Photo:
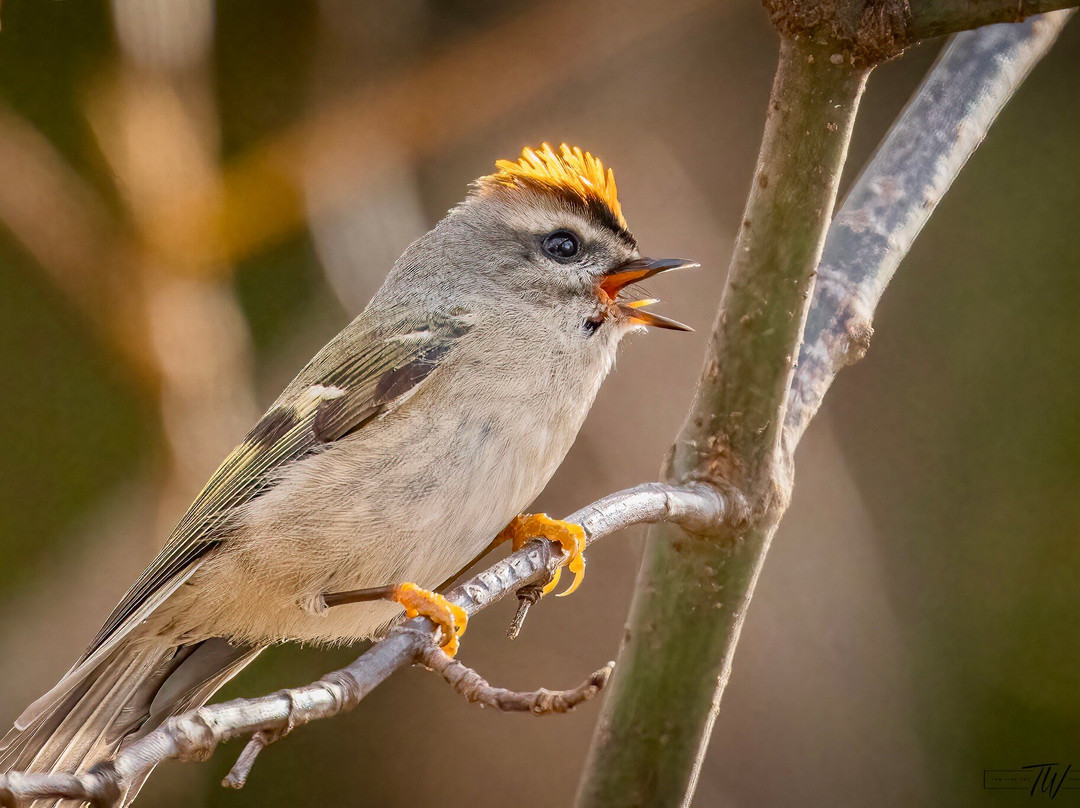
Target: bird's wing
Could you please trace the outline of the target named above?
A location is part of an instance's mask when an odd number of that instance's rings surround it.
[[[472,326],[466,316],[434,318],[425,324],[365,330],[362,315],[318,354],[293,381],[237,448],[227,456],[176,528],[159,555],[141,575],[114,610],[82,658],[52,690],[28,708],[16,723],[23,726],[68,691],[134,627],[143,621],[191,575],[208,552],[227,539],[238,508],[271,488],[283,467],[363,427],[425,379],[438,366],[455,343]]]
[[[106,639],[156,591],[166,586],[228,535],[237,508],[272,488],[282,467],[361,428],[429,375],[470,325],[460,319],[445,319],[416,328],[367,335],[344,332],[313,359],[217,470],[180,523],[158,557],[140,577],[114,611],[91,646],[91,652]]]

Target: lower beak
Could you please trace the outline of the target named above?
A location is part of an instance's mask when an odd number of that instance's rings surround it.
[[[622,314],[634,322],[649,326],[682,331],[694,331],[691,327],[669,318],[642,310],[647,306],[659,302],[655,299],[647,299],[631,302],[618,302],[616,298],[622,289],[631,284],[642,281],[661,273],[674,270],[691,268],[701,266],[697,262],[681,259],[662,259],[638,258],[622,265],[604,276],[599,287],[616,305]]]
[[[651,312],[643,311],[642,307],[657,302],[654,298],[627,303],[617,303],[620,312],[632,322],[654,327],[687,332],[694,332],[693,328],[677,321]]]

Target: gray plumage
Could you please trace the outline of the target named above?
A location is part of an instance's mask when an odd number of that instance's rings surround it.
[[[157,557],[118,605],[84,655],[56,686],[26,710],[0,745],[0,769],[82,770],[179,712],[200,705],[267,645],[286,640],[340,644],[374,636],[401,608],[387,601],[324,608],[321,594],[410,581],[434,589],[472,562],[504,526],[536,497],[567,453],[613,361],[618,340],[641,324],[597,290],[603,277],[638,257],[635,241],[619,222],[572,195],[525,184],[481,187],[406,250],[366,309],[303,368],[239,447],[223,462]],[[571,261],[545,254],[544,237],[558,230],[574,233],[580,248]]]

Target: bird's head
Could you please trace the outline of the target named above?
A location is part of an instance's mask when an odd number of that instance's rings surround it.
[[[615,343],[627,332],[646,326],[688,331],[689,327],[645,309],[658,301],[652,298],[638,299],[629,292],[629,286],[663,272],[698,265],[684,259],[657,259],[642,257],[620,209],[613,172],[589,153],[563,144],[557,151],[545,143],[538,149],[526,148],[517,161],[499,160],[496,173],[477,179],[469,196],[431,233],[457,271],[454,285],[473,284],[495,293],[508,305],[536,307],[555,314],[555,326],[586,338],[602,334]]]

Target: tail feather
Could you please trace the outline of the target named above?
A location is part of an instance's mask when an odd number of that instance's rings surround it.
[[[148,733],[172,715],[201,705],[258,654],[259,648],[232,645],[218,638],[178,647],[164,640],[133,639],[123,643],[92,669],[67,694],[39,715],[24,729],[14,728],[0,743],[0,771],[71,772],[83,771],[115,754],[121,747]],[[74,804],[70,801],[34,801],[33,808]],[[122,804],[128,805],[142,785],[141,781],[130,788]]]
[[[187,580],[194,571],[194,567],[157,590],[152,598],[135,611],[118,627],[100,642],[96,642],[59,681],[56,685],[28,706],[15,722],[15,729],[25,730],[45,713],[55,713],[70,694],[102,667],[106,660],[114,656],[114,651],[124,643],[132,632],[181,585]],[[0,742],[0,752],[4,750],[3,742]]]

